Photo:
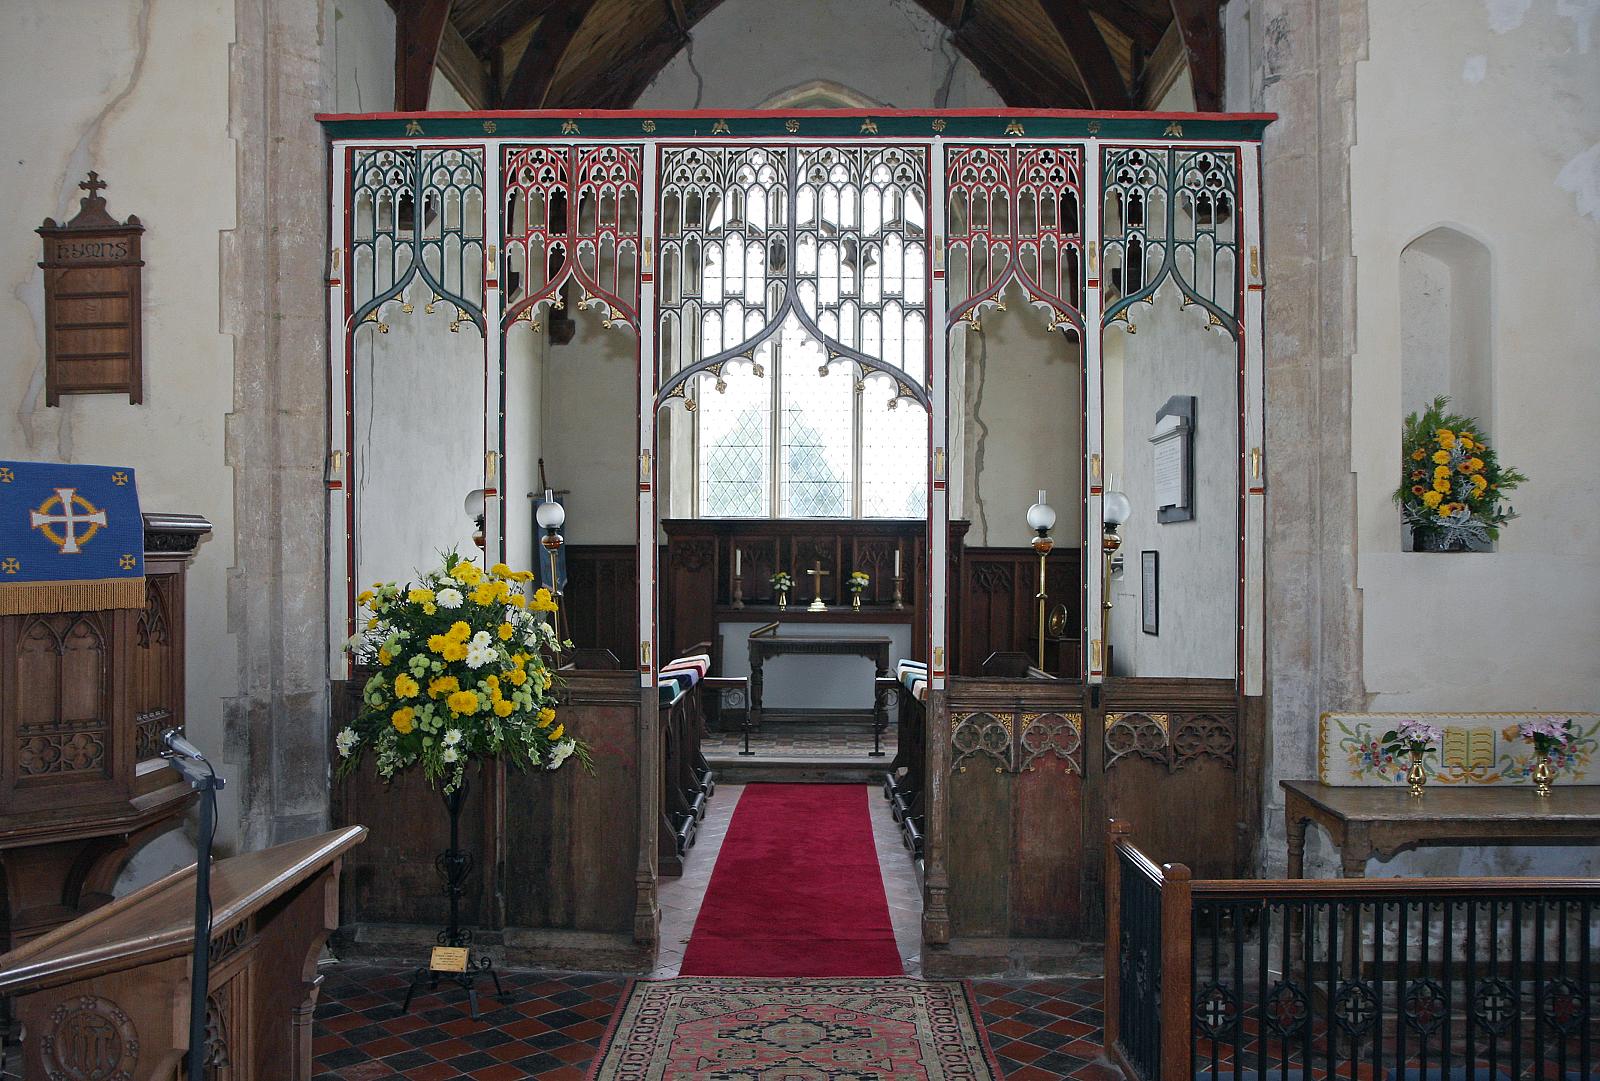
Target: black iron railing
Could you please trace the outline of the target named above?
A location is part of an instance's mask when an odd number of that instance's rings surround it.
[[[1107,943],[1107,1041],[1126,1069],[1141,1081],[1315,1081],[1330,1077],[1372,1081],[1600,1081],[1600,881],[1576,879],[1415,879],[1304,881],[1189,881],[1183,866],[1157,866],[1127,842],[1125,828],[1113,823],[1110,849],[1117,872],[1114,890],[1108,878],[1108,923],[1117,936]],[[1148,987],[1163,989],[1152,1004]]]

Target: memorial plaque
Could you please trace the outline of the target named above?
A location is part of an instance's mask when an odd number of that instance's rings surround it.
[[[461,973],[467,970],[469,951],[464,947],[435,946],[432,950],[429,967],[432,971]]]
[[[100,191],[107,186],[93,170],[79,186],[88,192],[73,220],[59,225],[48,217],[37,231],[43,240],[46,334],[46,405],[57,406],[63,393],[126,393],[133,404],[142,403],[141,333],[142,315],[141,282],[141,239],[144,228],[135,215],[120,223],[109,214]]]

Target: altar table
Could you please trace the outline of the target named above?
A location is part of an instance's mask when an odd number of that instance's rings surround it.
[[[1332,786],[1309,780],[1283,780],[1288,848],[1288,878],[1304,878],[1304,845],[1307,826],[1314,822],[1328,833],[1339,853],[1344,878],[1364,878],[1367,861],[1374,856],[1387,859],[1402,851],[1424,846],[1519,844],[1600,844],[1600,785],[1557,785],[1550,796],[1540,798],[1531,787],[1518,785],[1428,786],[1421,798],[1410,797],[1407,786],[1379,787]]]
[[[873,661],[876,666],[873,699],[873,722],[875,731],[881,732],[888,722],[883,697],[876,692],[876,680],[890,677],[892,639],[887,636],[808,635],[800,636],[753,636],[749,637],[750,684],[749,723],[758,729],[762,720],[763,666],[768,657],[782,655],[823,655],[860,656]]]

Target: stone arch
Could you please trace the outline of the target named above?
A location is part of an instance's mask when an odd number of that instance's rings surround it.
[[[1438,225],[1416,236],[1402,248],[1399,258],[1401,397],[1401,416],[1423,408],[1437,395],[1450,396],[1453,411],[1478,418],[1494,432],[1493,390],[1494,376],[1492,278],[1492,255],[1486,243],[1456,225]]]
[[[868,109],[882,107],[881,103],[843,84],[829,80],[818,79],[802,83],[774,94],[758,105],[758,109],[831,109],[835,108]]]

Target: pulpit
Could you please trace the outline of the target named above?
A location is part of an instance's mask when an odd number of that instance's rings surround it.
[[[194,798],[187,784],[157,756],[163,730],[184,727],[184,646],[185,570],[198,543],[211,530],[207,520],[193,515],[144,514],[145,606],[0,616],[0,837],[0,870],[4,877],[4,919],[0,945],[10,949],[110,900],[115,881],[130,858],[147,842],[178,825]]]
[[[120,1078],[129,1081],[170,1081],[188,1048],[195,867],[191,865],[0,957],[0,994],[11,996],[23,1028],[24,1076],[31,1078]],[[211,868],[212,926],[205,1062],[231,1081],[306,1081],[311,1077],[313,1011],[320,981],[315,965],[323,943],[338,923],[338,879],[343,855],[366,838],[365,827],[349,827],[220,861]]]

